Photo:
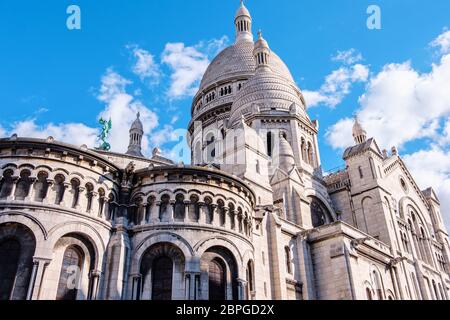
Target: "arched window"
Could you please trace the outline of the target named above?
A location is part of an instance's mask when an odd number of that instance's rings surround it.
[[[31,182],[31,178],[30,180],[31,172],[27,170],[23,170],[20,175],[20,179],[17,183],[15,194],[15,199],[18,200],[24,200],[28,195],[30,190]]]
[[[206,197],[204,200],[205,205],[206,223],[208,224],[212,224],[214,219],[214,209],[212,205],[212,200],[210,197]]]
[[[79,191],[80,183],[77,179],[72,179],[71,184],[71,191],[73,196],[73,200],[71,206],[72,208],[76,208],[78,204],[79,200],[79,195],[80,189]]]
[[[358,167],[359,174],[361,179],[363,179],[364,175],[363,176],[363,171],[361,166]]]
[[[93,204],[93,192],[94,188],[92,184],[88,183],[87,185],[86,183],[86,192],[87,204],[86,211],[89,212],[92,210]]]
[[[190,198],[190,201],[188,213],[189,216],[188,217],[190,221],[198,222],[200,214],[200,210],[198,202],[199,202],[199,200],[198,196],[194,195],[193,194]]]
[[[116,209],[115,199],[114,195],[111,193],[108,198],[108,212],[107,220],[112,221],[114,221],[115,217],[115,207]]]
[[[307,162],[307,156],[306,143],[304,138],[302,138],[301,141],[301,150],[302,160],[305,162]]]
[[[310,142],[308,142],[307,147],[307,152],[308,162],[312,167],[314,164],[314,152],[312,146]]]
[[[202,163],[202,150],[200,142],[197,142],[195,146],[195,164],[199,165],[200,164]]]
[[[247,279],[247,290],[248,288],[247,296],[248,300],[252,299],[252,294],[255,290],[254,277],[254,267],[253,262],[251,259],[247,264],[247,270],[246,275]]]
[[[98,214],[97,212],[98,217],[102,217],[103,216],[103,212],[105,207],[105,193],[104,189],[100,188],[98,192],[99,196],[98,202],[99,200],[99,205]]]
[[[230,226],[233,231],[235,228],[235,207],[233,203],[229,203],[228,208],[230,222]]]
[[[225,206],[224,202],[222,200],[218,200],[217,203],[218,207],[219,219],[220,226],[225,226],[226,221],[225,210],[224,206]]]
[[[176,200],[174,208],[174,219],[177,221],[184,221],[185,215],[185,210],[184,197],[182,194],[178,194],[177,196],[176,194]]]
[[[285,248],[285,258],[286,270],[288,274],[292,274],[291,250],[290,249],[287,245]]]
[[[367,300],[373,300],[372,292],[370,288],[366,288],[366,292]]]
[[[46,196],[47,194],[48,188],[48,184],[47,180],[49,175],[45,172],[40,172],[37,177],[37,180],[34,185],[34,200],[38,202],[42,202]]]
[[[372,274],[373,276],[373,282],[375,290],[378,300],[384,300],[383,289],[380,275],[379,274],[376,270],[373,270]]]
[[[327,209],[323,204],[321,201],[314,197],[310,197],[310,205],[312,224],[314,228],[316,228],[326,224],[327,223],[331,222],[330,215],[330,214]]]
[[[79,287],[83,257],[81,250],[80,250],[74,246],[70,246],[65,250],[63,258],[59,280],[58,284],[57,295],[56,300],[76,300]]]
[[[226,270],[224,266],[223,262],[218,259],[215,259],[210,262],[209,267],[209,300],[214,301],[221,301],[226,300]]]
[[[243,219],[243,215],[242,208],[239,207],[238,210],[237,214],[238,226],[238,232],[241,233],[243,232],[243,224],[242,226]]]
[[[208,163],[212,163],[215,159],[216,155],[215,138],[214,135],[208,135],[207,140],[207,159]]]
[[[11,299],[18,267],[21,250],[20,243],[13,239],[8,239],[0,243],[0,300],[9,300]]]
[[[260,161],[258,160],[256,160],[256,173],[259,174],[261,173],[260,166]]]
[[[159,213],[159,219],[160,221],[164,221],[164,219],[167,215],[167,214],[169,207],[170,196],[168,195],[164,195],[161,197],[161,201]]]
[[[152,266],[152,300],[163,301],[172,300],[172,292],[173,270],[173,260],[166,256],[162,256],[155,259]]]
[[[65,179],[64,176],[60,175],[56,175],[55,178],[55,183],[54,187],[55,195],[55,204],[58,205],[63,201],[65,189],[64,183]]]
[[[273,153],[273,133],[269,131],[266,138],[267,140],[267,155],[270,157],[272,157]]]
[[[9,195],[10,197],[13,187],[13,180],[12,175],[13,177],[13,171],[11,170],[5,170],[3,173],[3,178],[1,182],[0,189],[0,199],[6,199]]]

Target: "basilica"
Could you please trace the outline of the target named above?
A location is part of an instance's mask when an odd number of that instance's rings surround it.
[[[356,117],[353,130],[354,145],[343,152],[345,170],[326,174],[322,171],[318,142],[319,123],[308,116],[306,103],[287,66],[271,49],[261,33],[254,40],[251,14],[242,2],[234,18],[235,42],[218,54],[206,71],[191,106],[191,120],[188,125],[191,165],[170,161],[156,147],[151,157],[144,157],[141,150],[143,125],[138,115],[129,132],[129,149],[119,153],[66,144],[49,137],[45,140],[14,135],[0,140],[0,300],[446,300],[450,298],[450,251],[448,234],[441,215],[439,200],[432,188],[421,191],[394,146],[390,151],[380,149],[375,139],[368,136]]]

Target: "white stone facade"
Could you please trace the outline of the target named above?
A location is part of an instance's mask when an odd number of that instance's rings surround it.
[[[450,299],[449,263],[450,255],[448,234],[441,215],[439,201],[432,189],[420,190],[395,149],[389,154],[378,149],[375,139],[369,139],[356,120],[354,131],[355,145],[345,151],[346,169],[323,177],[317,138],[319,123],[309,118],[303,96],[282,60],[272,52],[260,33],[253,43],[252,18],[242,3],[235,17],[236,42],[219,54],[207,70],[192,104],[192,120],[189,125],[193,166],[177,165],[161,156],[157,148],[150,159],[143,157],[140,148],[143,132],[139,117],[130,129],[130,145],[126,155],[74,146],[54,141],[13,136],[0,141],[0,299],[29,300],[75,299],[80,300],[209,300],[309,300],[320,299],[389,300]]]

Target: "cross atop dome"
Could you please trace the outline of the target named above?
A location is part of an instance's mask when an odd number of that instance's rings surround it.
[[[243,0],[240,1],[240,6],[235,16],[236,39],[236,43],[244,41],[249,41],[253,42],[252,25],[252,19],[249,10],[245,6]]]

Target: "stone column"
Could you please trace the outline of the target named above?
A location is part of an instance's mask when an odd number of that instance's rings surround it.
[[[101,275],[101,271],[91,271],[91,290],[89,298],[91,300],[97,300],[99,285]]]
[[[237,280],[238,284],[238,300],[247,300],[246,293],[246,289],[247,281],[243,279],[238,278]]]
[[[67,208],[70,208],[72,204],[73,199],[73,195],[69,189],[71,186],[71,184],[66,182],[63,184],[64,188],[63,195],[61,200],[60,205]],[[56,203],[56,199],[55,197],[55,201]]]
[[[132,284],[132,289],[131,296],[131,300],[141,300],[141,293],[142,279],[142,275],[140,274],[133,274],[132,276],[131,274]]]
[[[223,208],[223,212],[225,219],[225,223],[224,228],[226,228],[228,230],[232,229],[231,228],[231,221],[229,213],[229,209],[227,208]]]
[[[146,218],[146,212],[148,204],[146,204],[142,203],[141,205],[140,203],[139,209],[140,221],[140,225],[145,225],[147,223]]]
[[[174,212],[175,200],[170,200],[168,205],[167,208],[167,212],[166,212],[168,217],[168,221],[169,223],[173,223],[174,221]]]
[[[125,295],[125,290],[128,286],[128,264],[131,248],[130,240],[128,235],[128,231],[123,224],[119,224],[116,226],[116,230],[112,235],[108,244],[106,257],[107,259],[105,267],[106,272],[104,277],[108,280],[103,287],[103,292],[102,297],[106,300],[123,300]],[[117,218],[118,223],[123,222],[123,218],[119,214]]]
[[[98,193],[93,191],[92,193],[91,191],[92,196],[91,203],[91,207],[88,213],[89,213],[94,216],[97,217],[99,212],[99,197],[98,199],[99,194]]]
[[[78,187],[78,201],[75,207],[75,209],[83,211],[86,211],[87,209],[87,200],[86,189],[87,188],[79,186],[81,187]]]
[[[15,200],[15,195],[18,179],[19,181],[19,177],[18,176],[14,176],[13,178],[12,176],[12,188],[10,194],[7,198],[8,201],[12,201]]]
[[[28,194],[25,198],[24,201],[27,202],[34,202],[35,186],[34,186],[36,179],[35,177],[32,177],[28,178],[30,182],[29,191],[28,189]]]
[[[186,272],[186,288],[185,286],[186,294],[186,300],[198,300],[198,289],[197,285],[198,281],[197,280],[200,276],[200,272]]]
[[[100,205],[100,201],[103,201],[103,207],[101,208],[99,208],[98,215],[98,217],[103,219],[106,218],[107,214],[108,206],[108,198],[105,196],[103,196],[99,198],[99,207]]]
[[[185,200],[184,203],[184,207],[185,211],[184,216],[184,221],[185,223],[189,221],[189,210],[190,202],[189,200]]]
[[[54,186],[55,181],[50,179],[47,179],[47,183],[48,185],[47,189],[47,193],[43,200],[43,204],[54,205],[55,203],[56,197],[56,193],[54,189],[55,184]]]
[[[212,213],[211,212],[212,221],[212,225],[215,227],[220,227],[220,215],[218,211],[218,206],[215,204],[214,204],[210,205],[210,206]]]
[[[229,226],[230,230],[236,230],[236,215],[234,210],[228,210],[228,215],[227,217],[229,221]],[[234,221],[234,225],[233,227],[233,223]]]
[[[28,290],[27,295],[27,300],[39,300],[40,293],[43,279],[46,268],[51,261],[51,259],[41,258],[37,258],[33,258],[33,263],[32,278],[30,281]]]
[[[155,203],[152,207],[151,213],[150,216],[150,220],[152,224],[154,224],[162,222],[160,218],[159,219],[160,211],[161,201],[155,201]]]
[[[201,202],[198,202],[197,204],[199,207],[199,219],[198,223],[201,224],[206,224],[206,207],[205,203]]]

